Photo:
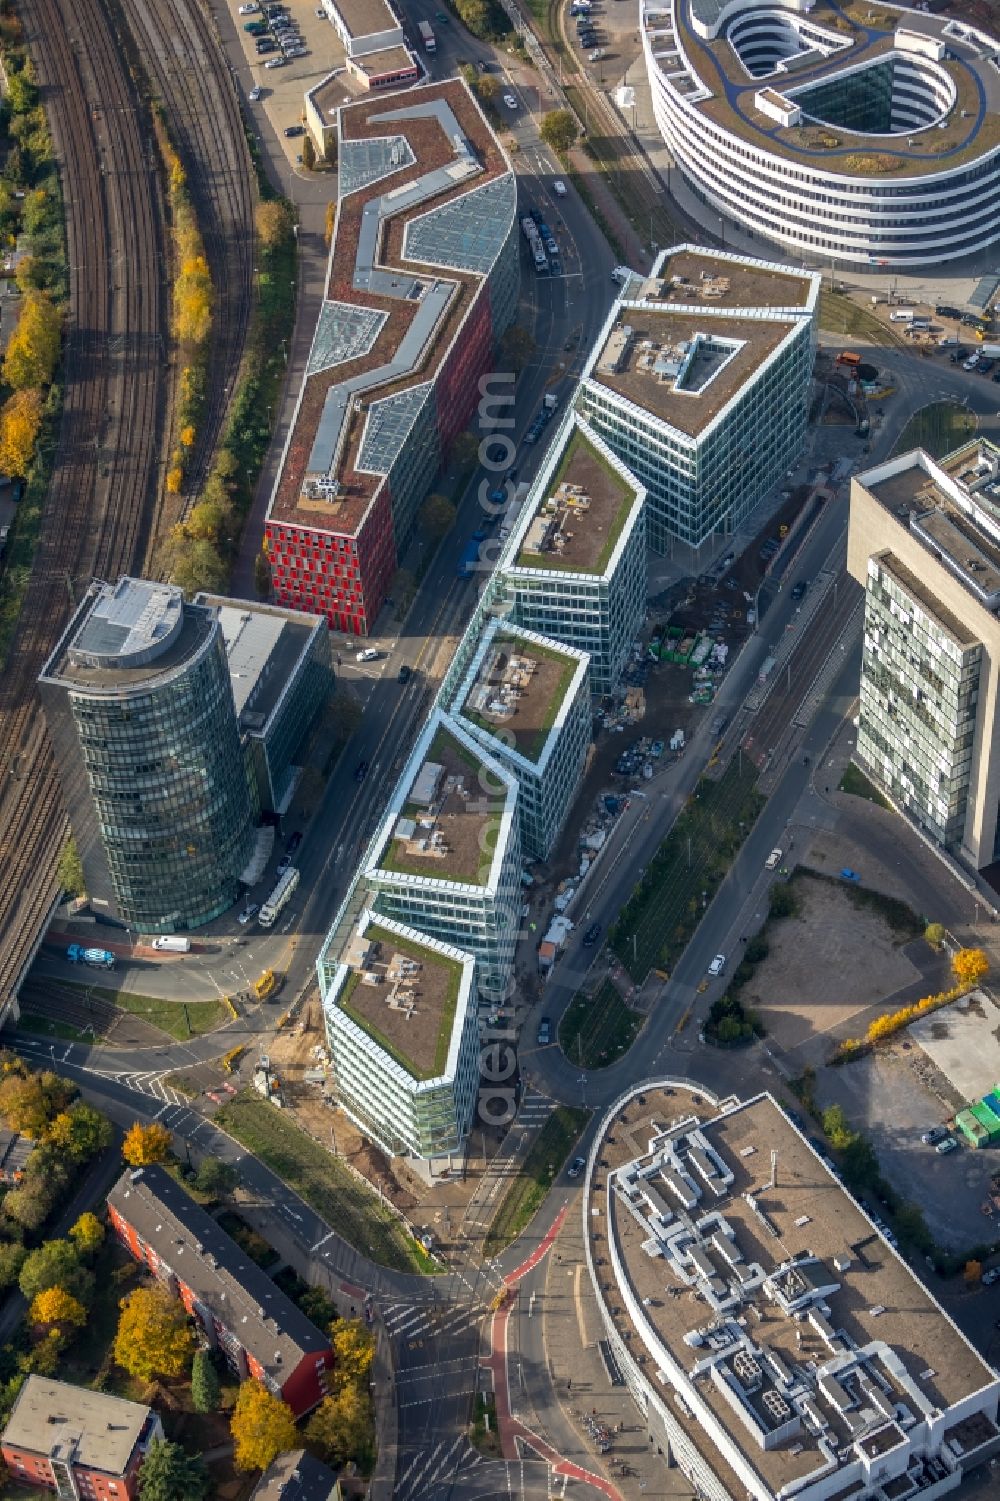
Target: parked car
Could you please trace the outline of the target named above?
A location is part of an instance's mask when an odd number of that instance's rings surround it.
[[[948,1129],[942,1125],[937,1125],[922,1133],[920,1140],[924,1144],[931,1145],[935,1145],[949,1135]]]
[[[256,0],[248,0],[248,3],[240,4],[237,12],[241,15],[251,15],[259,12],[260,7]]]
[[[511,111],[516,111],[518,107],[517,99],[510,93],[503,94],[503,102],[507,109]]]
[[[257,914],[259,910],[259,904],[251,903],[245,907],[238,917],[238,923],[242,926],[246,926]]]
[[[268,69],[275,69],[284,66],[287,60],[283,55],[277,55],[267,59],[263,66]]]
[[[250,91],[248,96],[249,102],[256,102],[261,99],[263,91],[260,85],[255,85]]]
[[[292,855],[297,851],[301,844],[303,839],[303,835],[301,831],[295,831],[289,838],[286,847],[289,854]]]
[[[983,1273],[981,1280],[984,1286],[989,1286],[996,1282],[1000,1277],[1000,1266],[989,1269]]]
[[[765,862],[765,868],[768,870],[774,870],[780,865],[783,857],[783,849],[775,847],[770,852]]]
[[[936,1144],[935,1151],[940,1155],[946,1155],[958,1149],[959,1144],[956,1138],[949,1134],[943,1139]]]
[[[600,923],[594,922],[588,928],[584,936],[583,943],[585,947],[591,947],[595,945],[600,937],[601,927]]]
[[[379,653],[375,648],[365,648],[357,653],[356,659],[358,663],[367,663],[378,659]]]
[[[576,1157],[571,1164],[567,1171],[567,1176],[574,1179],[579,1176],[586,1164],[585,1158],[581,1157]],[[983,1280],[985,1283],[985,1276]]]
[[[947,305],[937,305],[935,308],[935,315],[939,317],[944,317],[957,319],[962,316],[960,310],[954,307]]]
[[[808,588],[808,581],[804,580],[799,580],[793,587],[791,591],[791,597],[793,601],[798,601],[803,598]]]
[[[292,138],[300,136],[305,133],[305,127],[300,124],[296,124],[284,128],[284,136],[287,138]]]
[[[726,959],[724,954],[719,953],[714,956],[708,968],[708,975],[718,977],[725,971]]]
[[[540,1021],[537,1033],[536,1041],[538,1046],[547,1046],[551,1041],[551,1020],[544,1016]]]

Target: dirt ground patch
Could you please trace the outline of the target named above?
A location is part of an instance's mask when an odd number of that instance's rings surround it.
[[[451,1233],[460,1227],[465,1210],[482,1177],[482,1159],[471,1157],[464,1172],[430,1184],[399,1158],[390,1158],[363,1136],[350,1119],[327,1098],[325,1086],[306,1082],[304,1075],[322,1065],[316,1049],[324,1046],[319,999],[308,1000],[297,1022],[277,1035],[270,1049],[271,1062],[281,1081],[285,1102],[298,1125],[324,1146],[333,1150],[371,1183],[418,1229],[430,1229],[438,1242],[447,1248]],[[480,1145],[480,1132],[473,1131],[469,1151]]]
[[[760,1012],[770,1043],[786,1054],[846,1023],[850,1017],[920,978],[920,973],[906,956],[885,920],[873,912],[859,911],[840,887],[807,878],[794,882],[801,909],[796,915],[772,924],[768,932],[769,952],[739,997],[743,1003]]]

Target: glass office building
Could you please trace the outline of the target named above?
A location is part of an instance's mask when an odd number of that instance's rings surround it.
[[[40,676],[39,686],[91,906],[140,933],[154,934],[194,928],[215,918],[233,904],[254,844],[255,800],[240,739],[224,639],[216,609],[185,602],[181,589],[125,577],[116,585],[92,584]]]

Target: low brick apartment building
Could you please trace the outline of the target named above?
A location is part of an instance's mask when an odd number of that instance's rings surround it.
[[[136,1501],[141,1464],[152,1441],[164,1438],[160,1417],[148,1407],[100,1392],[31,1374],[21,1390],[0,1441],[0,1451],[14,1483],[49,1490],[61,1497],[79,1497],[86,1501]]]
[[[220,1351],[241,1381],[253,1377],[289,1405],[297,1418],[310,1411],[327,1393],[327,1374],[334,1362],[329,1335],[317,1329],[301,1311],[161,1166],[155,1165],[125,1172],[108,1197],[109,1221],[126,1249],[180,1299],[200,1328],[209,1346]]]

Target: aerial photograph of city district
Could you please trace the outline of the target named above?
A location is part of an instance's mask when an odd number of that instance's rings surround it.
[[[26,1501],[1000,1501],[1000,0],[0,0],[0,1499]]]

